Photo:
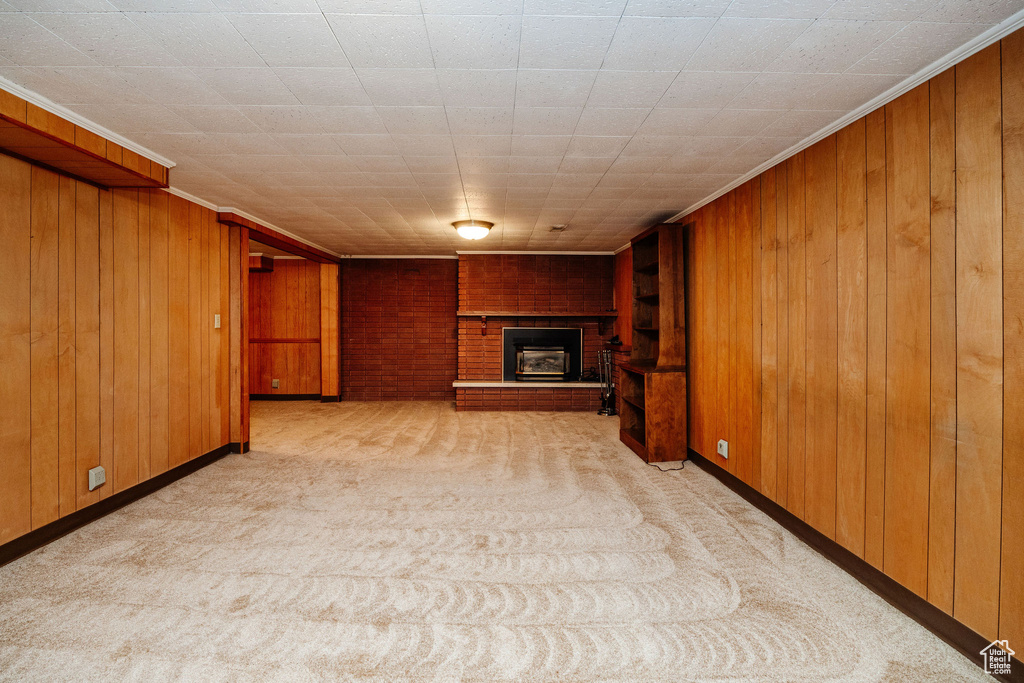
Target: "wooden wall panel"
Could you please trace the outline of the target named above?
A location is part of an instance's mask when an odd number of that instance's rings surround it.
[[[112,206],[112,193],[102,191],[99,196],[99,254],[100,356],[100,465],[104,467],[110,486],[103,486],[97,489],[101,499],[108,497],[112,492],[114,477],[114,314],[114,238]]]
[[[168,345],[169,388],[168,409],[168,461],[171,468],[189,460],[189,257],[189,202],[176,196],[170,196],[168,216],[169,250],[169,287],[168,300],[169,322]]]
[[[0,156],[0,241],[4,245],[0,252],[0,360],[4,380],[0,384],[0,447],[0,453],[4,454],[4,474],[0,479],[0,543],[6,542],[32,530],[31,484],[31,401],[29,388],[31,384],[31,289],[30,285],[31,239],[30,223],[31,207],[31,168],[27,163],[5,156]]]
[[[58,419],[59,415],[58,390],[58,250],[59,246],[58,219],[59,177],[50,171],[33,166],[31,173],[31,383],[29,390],[31,401],[31,476],[32,528],[36,529],[58,518],[59,513],[58,468]]]
[[[204,406],[203,381],[203,312],[202,239],[204,231],[204,207],[190,203],[188,207],[187,244],[187,260],[183,277],[187,278],[188,287],[187,324],[187,339],[188,413],[188,447],[186,459],[190,460],[203,453],[203,422]]]
[[[789,330],[789,381],[788,420],[789,424],[788,483],[787,497],[789,510],[801,518],[805,518],[806,387],[806,325],[805,198],[804,153],[800,152],[787,162],[787,176],[789,256],[788,316]]]
[[[956,140],[957,416],[957,497],[954,617],[988,638],[995,638],[998,631],[1000,534],[1002,474],[1003,399],[1002,200],[1000,52],[998,43],[956,66]]]
[[[320,341],[321,333],[321,264],[303,259],[276,259],[273,272],[252,272],[247,275],[250,289],[249,306],[250,365],[249,370],[250,393],[255,394],[293,394],[320,395],[322,390]],[[272,379],[280,379],[280,388],[272,388]],[[310,344],[317,346],[315,355]]]
[[[886,399],[887,204],[886,197],[886,126],[884,109],[880,109],[865,116],[866,136],[867,253],[868,260],[867,285],[868,304],[867,317],[866,438],[865,485],[865,532],[864,559],[878,569],[882,569],[883,558],[885,513]]]
[[[1024,510],[1024,426],[1024,362],[1024,33],[1018,32],[1002,41],[1003,133],[1003,242],[1004,402],[1003,482],[1002,501],[1002,530],[999,637],[1015,643],[1024,642]]]
[[[615,255],[614,270],[613,301],[618,314],[614,324],[614,332],[626,345],[630,342],[632,331],[632,248],[628,247]]]
[[[736,324],[733,330],[737,342],[732,346],[736,354],[732,367],[734,372],[733,380],[735,405],[735,442],[730,450],[730,458],[735,458],[735,474],[748,485],[753,482],[754,449],[753,388],[753,281],[752,244],[754,235],[753,188],[755,181],[750,181],[737,189],[735,207],[735,222],[738,228],[735,241],[736,285]]]
[[[138,481],[148,480],[151,475],[151,374],[152,362],[151,333],[151,193],[143,190],[138,193],[138,212],[139,216],[138,247],[139,258],[138,275],[138,368]]]
[[[927,561],[930,436],[929,358],[930,338],[930,201],[929,178],[929,114],[928,85],[922,85],[886,107],[888,241],[887,262],[886,493],[884,551],[884,571],[919,595],[927,595]]]
[[[807,383],[805,477],[805,518],[807,522],[830,538],[835,538],[836,492],[837,364],[837,295],[836,236],[837,225],[836,137],[832,135],[806,150],[806,224],[806,378]]]
[[[761,405],[761,427],[760,490],[771,499],[777,501],[778,444],[778,279],[778,259],[776,184],[776,169],[772,168],[762,174],[760,188],[761,231],[760,252],[761,362],[754,365],[755,373],[760,367]]]
[[[100,500],[100,490],[88,491],[88,470],[101,464],[100,372],[101,352],[100,275],[99,189],[76,182],[75,211],[76,215],[75,228],[76,257],[75,264],[75,335],[76,357],[75,367],[76,459],[75,469],[77,504],[78,510]]]
[[[340,369],[339,365],[340,349],[340,269],[338,264],[320,263],[319,267],[320,271],[320,346],[321,358],[321,396],[340,397]]]
[[[115,494],[139,482],[139,257],[138,190],[114,190],[113,195],[113,322],[114,326],[113,375],[113,470],[110,474]]]
[[[930,311],[931,331],[930,385],[931,395],[930,476],[928,565],[928,600],[951,615],[953,610],[953,584],[956,495],[956,309],[955,124],[955,83],[953,71],[947,71],[929,82],[930,111],[931,255],[930,265],[931,307]]]
[[[150,400],[150,404],[151,474],[157,475],[169,470],[169,396],[170,386],[169,341],[170,335],[169,294],[171,283],[169,269],[169,210],[168,195],[163,192],[151,192],[150,197],[150,315],[151,335]]]
[[[777,393],[778,409],[777,431],[776,502],[784,506],[788,505],[789,471],[790,463],[789,444],[789,265],[788,188],[788,164],[781,164],[776,167],[776,200],[777,283],[778,303],[777,307],[778,381]]]
[[[681,220],[695,223],[688,254],[691,330],[689,416],[692,448],[742,478],[757,454],[742,447],[748,429],[760,422],[760,477],[750,479],[754,487],[876,567],[987,638],[1024,639],[1024,428],[1024,282],[1024,75],[1024,32],[985,50],[764,173],[753,197],[754,222],[747,212],[751,195],[743,185]],[[718,438],[732,439],[735,457],[726,463],[713,453]],[[744,401],[752,395],[754,412],[747,422]],[[752,325],[747,324],[747,300],[754,302]],[[753,248],[749,275],[744,251]]]
[[[860,557],[864,556],[864,543],[866,463],[866,402],[867,332],[867,261],[866,134],[865,122],[862,118],[837,133],[837,226],[836,245],[837,267],[837,324],[838,386],[837,441],[839,454],[836,464],[836,541]]]
[[[233,278],[236,292],[241,290],[242,270],[231,272],[227,245],[235,228],[216,223],[213,212],[158,190],[120,189],[108,192],[6,156],[0,156],[0,290],[0,446],[4,473],[0,480],[0,543],[7,542],[129,488],[191,458],[228,444],[231,417],[225,408],[231,383],[226,358],[231,352],[228,328],[213,332],[212,320],[189,322],[198,315],[226,310]],[[204,431],[192,429],[190,418],[197,406],[206,422],[202,451],[190,452],[190,438]],[[190,341],[201,341],[195,362],[203,371],[202,384],[190,378]],[[89,492],[88,471],[99,465],[106,469],[107,484]],[[198,273],[200,288],[191,287]],[[201,220],[190,223],[190,211]]]
[[[77,351],[76,344],[76,209],[77,182],[69,178],[60,177],[58,211],[58,311],[57,344],[58,372],[57,384],[58,398],[58,472],[57,479],[59,516],[64,516],[77,509],[76,471],[76,393],[77,389],[76,378]]]

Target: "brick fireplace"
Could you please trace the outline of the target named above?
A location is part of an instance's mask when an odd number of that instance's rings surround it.
[[[461,254],[459,260],[458,377],[455,383],[457,410],[531,410],[596,411],[600,406],[600,391],[595,384],[510,381],[503,376],[503,328],[533,328],[582,330],[582,350],[579,368],[585,374],[597,365],[597,353],[614,333],[613,290],[613,256],[495,254]]]

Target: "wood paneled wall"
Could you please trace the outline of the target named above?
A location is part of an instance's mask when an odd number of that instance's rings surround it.
[[[0,365],[0,470],[0,543],[4,543],[224,445],[231,440],[229,401],[231,355],[228,315],[231,292],[230,229],[217,223],[213,212],[160,190],[102,190],[6,156],[0,156]],[[107,484],[90,493],[86,472],[99,464],[106,468]],[[214,329],[214,314],[222,314],[223,327]]]
[[[904,585],[987,638],[1024,642],[1024,311],[1024,36],[1017,32],[685,218],[696,225],[689,235],[690,441],[693,448]],[[717,439],[730,441],[730,459],[716,456]]]
[[[257,394],[321,395],[321,324],[320,295],[321,285],[320,264],[303,259],[275,259],[274,271],[268,272],[250,272],[249,277],[249,295],[250,393]],[[279,389],[272,388],[272,379],[280,379]]]

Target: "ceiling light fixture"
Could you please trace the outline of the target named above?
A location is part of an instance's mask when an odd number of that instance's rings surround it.
[[[490,222],[472,219],[458,221],[451,223],[462,238],[472,240],[478,240],[487,236],[494,224]]]

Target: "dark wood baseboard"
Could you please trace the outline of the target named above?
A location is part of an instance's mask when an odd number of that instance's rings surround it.
[[[850,551],[826,536],[763,494],[693,450],[689,449],[690,460],[773,519],[813,549],[851,575],[886,601],[923,626],[980,667],[982,663],[980,651],[990,643],[985,638],[902,585]],[[1015,683],[1024,681],[1024,663],[1013,657],[1011,676],[995,676],[996,679]]]
[[[250,400],[269,401],[289,401],[312,400],[321,400],[321,394],[250,394]]]
[[[336,395],[322,395],[320,401],[324,403],[336,402],[340,402],[340,396]]]
[[[248,450],[248,443],[231,442],[156,476],[39,528],[0,546],[0,566],[7,564],[92,522],[193,473],[231,453],[244,452]]]

